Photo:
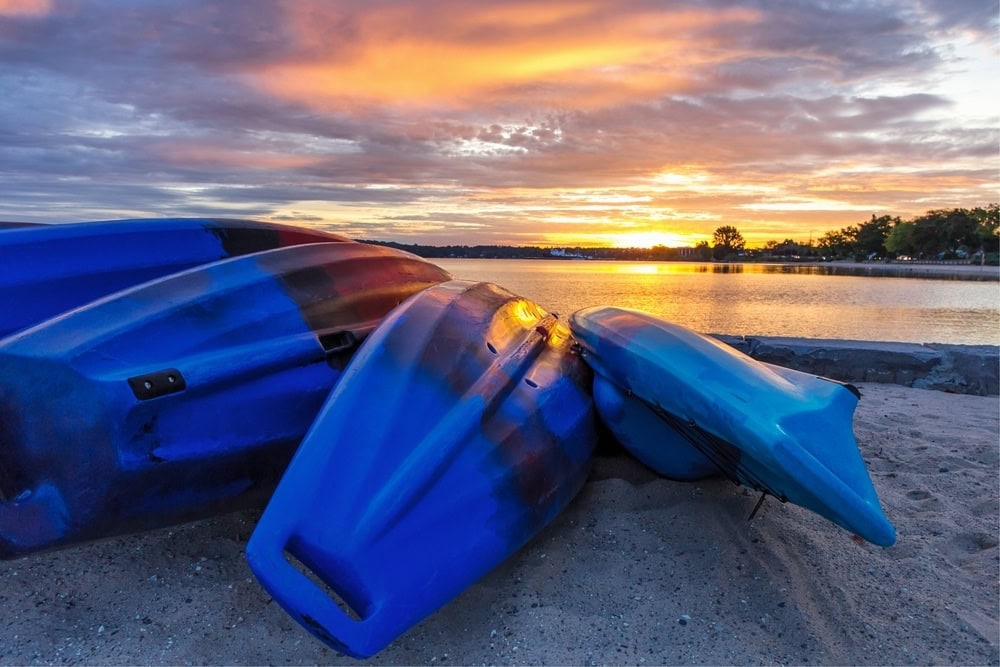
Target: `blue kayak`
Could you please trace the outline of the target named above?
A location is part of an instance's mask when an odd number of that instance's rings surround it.
[[[320,231],[285,225],[238,220],[192,219],[137,219],[0,228],[0,338],[113,292],[208,262],[284,246],[323,242],[348,241],[344,237]]]
[[[289,466],[247,545],[248,562],[263,585],[299,623],[333,648],[358,658],[373,655],[427,615],[431,614],[525,544],[564,508],[584,484],[597,438],[590,391],[591,373],[574,349],[567,327],[535,304],[488,283],[453,281],[431,288],[411,298],[388,316],[355,356]],[[308,569],[334,592],[330,595],[303,572]],[[354,613],[342,610],[332,595],[339,596]]]
[[[742,484],[813,511],[875,544],[889,546],[895,542],[895,531],[882,510],[853,433],[852,417],[860,394],[850,385],[756,361],[716,340],[642,312],[610,307],[583,309],[570,316],[571,328],[595,374],[594,399],[603,421],[629,451],[660,474],[677,479],[695,479],[720,472]]]
[[[211,263],[119,292],[0,341],[0,557],[9,558],[44,549],[135,530],[148,529],[244,507],[263,505],[356,347],[391,309],[418,291],[451,278],[444,270],[405,252],[358,243],[322,243],[282,248]]]

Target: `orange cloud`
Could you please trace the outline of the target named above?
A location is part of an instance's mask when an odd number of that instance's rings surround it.
[[[681,91],[689,87],[700,65],[712,61],[710,40],[696,37],[714,25],[753,22],[758,16],[749,10],[609,11],[606,3],[566,2],[546,4],[510,3],[499,7],[445,2],[363,9],[331,18],[328,5],[299,2],[287,5],[289,28],[300,54],[284,62],[266,65],[250,72],[251,80],[262,89],[281,97],[323,107],[370,103],[441,107],[482,105],[485,97],[501,96],[512,100],[557,87],[561,105],[601,104],[641,95]],[[336,32],[340,41],[327,42],[329,25],[344,26]]]
[[[0,16],[43,16],[49,14],[52,10],[52,0],[0,0]]]

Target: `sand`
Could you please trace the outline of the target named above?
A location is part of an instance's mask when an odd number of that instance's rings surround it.
[[[519,553],[368,662],[382,664],[998,664],[1000,588],[998,469],[999,398],[963,396],[890,385],[865,384],[854,427],[884,506],[900,535],[896,546],[886,549],[854,542],[843,530],[800,508],[769,499],[752,523],[746,520],[757,498],[724,480],[684,484],[660,479],[622,453],[598,457],[590,480],[569,509]],[[259,514],[248,512],[0,563],[0,664],[363,664],[327,649],[286,615],[254,581],[241,552]]]

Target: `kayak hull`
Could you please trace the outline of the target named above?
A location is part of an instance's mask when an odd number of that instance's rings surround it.
[[[371,656],[504,560],[552,520],[583,486],[597,438],[589,390],[590,372],[574,350],[567,327],[534,304],[490,284],[452,281],[419,293],[391,314],[364,344],[320,414],[269,503],[247,547],[248,562],[262,584],[293,617],[331,647],[357,657]],[[303,572],[310,570],[354,611],[353,618]]]
[[[664,422],[656,412],[633,395],[629,395],[613,382],[599,374],[595,374],[594,385],[594,401],[598,415],[622,446],[641,462],[665,477],[681,481],[692,481],[722,474],[720,469],[676,430]]]
[[[883,512],[853,433],[852,419],[859,395],[850,385],[759,362],[711,338],[639,311],[608,307],[583,309],[570,316],[571,327],[598,379],[597,392],[612,398],[596,402],[610,429],[638,458],[664,475],[680,479],[695,479],[717,472],[760,491],[803,506],[877,545],[888,546],[895,542],[895,531]]]
[[[308,243],[349,241],[344,237],[320,231],[278,224],[242,220],[180,219],[141,219],[25,226],[0,230],[0,337],[43,321],[51,317],[117,291],[205,263],[275,248]]]
[[[263,503],[358,344],[386,313],[413,293],[451,277],[441,269],[408,253],[353,242],[291,246],[205,265],[119,292],[0,341],[0,557],[6,558],[109,535],[160,526]]]

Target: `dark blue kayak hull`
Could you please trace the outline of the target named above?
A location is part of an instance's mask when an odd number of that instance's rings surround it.
[[[296,620],[331,647],[357,657],[370,656],[487,573],[544,527],[567,505],[584,483],[597,437],[589,389],[590,372],[573,348],[568,328],[532,303],[490,284],[453,281],[429,289],[411,298],[384,321],[352,361],[285,474],[247,546],[248,562],[263,585]],[[285,557],[295,557],[346,602],[360,618],[350,618],[326,593]]]
[[[391,309],[417,291],[450,278],[442,269],[405,252],[356,243],[325,243],[282,248],[205,265],[117,293],[12,336],[0,343],[0,557],[7,558],[88,539],[155,527],[263,503],[359,343]]]
[[[191,219],[139,219],[29,226],[0,229],[0,337],[4,336],[116,291],[202,264],[240,255],[293,245],[348,240],[334,234],[292,226],[241,220]]]

